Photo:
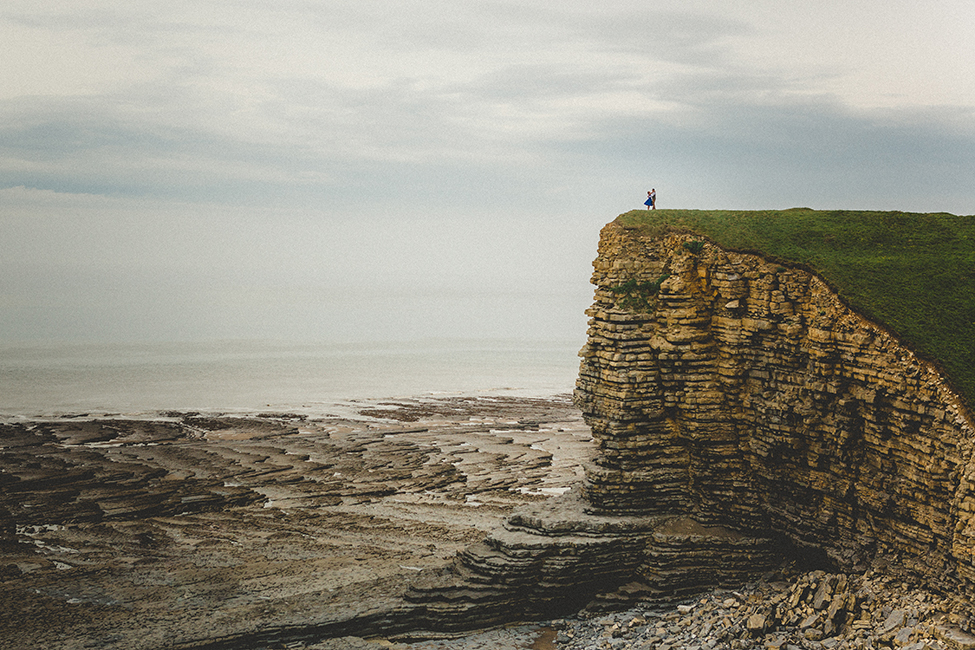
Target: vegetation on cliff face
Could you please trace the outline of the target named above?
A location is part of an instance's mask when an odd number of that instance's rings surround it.
[[[617,222],[625,227],[664,232],[671,228],[685,229],[707,237],[724,248],[752,251],[789,263],[804,265],[828,281],[853,308],[888,327],[919,353],[940,363],[971,405],[975,405],[975,216],[958,216],[945,213],[926,214],[895,212],[845,211],[816,211],[804,207],[781,211],[636,210],[620,215]]]

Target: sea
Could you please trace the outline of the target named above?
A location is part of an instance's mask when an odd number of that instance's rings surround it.
[[[355,343],[297,343],[266,341],[225,341],[177,343],[54,343],[0,344],[0,420],[78,416],[103,416],[152,417],[166,411],[249,414],[264,412],[283,412],[314,416],[334,415],[356,401],[415,397],[492,396],[546,397],[571,393],[579,368],[578,352],[585,341],[465,340],[410,341]]]

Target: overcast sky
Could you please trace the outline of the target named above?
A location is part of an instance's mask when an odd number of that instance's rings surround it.
[[[589,276],[599,228],[626,210],[639,207],[652,186],[662,207],[752,209],[805,207],[975,213],[975,4],[969,0],[745,0],[741,2],[582,1],[210,0],[4,0],[0,13],[0,342],[33,339],[126,341],[249,338],[328,340],[458,337],[584,338]]]

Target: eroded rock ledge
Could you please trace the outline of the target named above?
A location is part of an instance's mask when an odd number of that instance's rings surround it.
[[[595,460],[587,472],[584,495],[593,512],[648,516],[680,513],[706,525],[722,525],[750,534],[783,536],[799,547],[821,549],[844,571],[862,567],[876,554],[895,554],[914,564],[920,574],[942,585],[971,586],[975,578],[975,505],[972,419],[943,377],[883,329],[850,310],[822,280],[809,273],[755,255],[729,252],[685,232],[656,236],[612,222],[602,233],[593,281],[597,288],[575,397],[599,445]]]

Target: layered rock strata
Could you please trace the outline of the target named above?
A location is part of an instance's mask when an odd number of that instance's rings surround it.
[[[656,235],[612,223],[603,230],[593,281],[597,288],[575,396],[598,447],[579,491],[540,505],[524,506],[483,541],[464,550],[450,567],[416,580],[407,596],[416,629],[443,633],[552,616],[584,605],[590,610],[633,602],[681,598],[709,586],[733,585],[779,565],[792,554],[846,571],[861,570],[878,557],[897,557],[936,589],[971,588],[975,573],[973,428],[967,409],[936,369],[913,354],[890,333],[847,308],[825,282],[809,272],[754,255],[727,251],[684,232]]]
[[[414,616],[415,631],[449,633],[520,621],[541,620],[586,607],[590,610],[616,609],[640,600],[671,600],[716,584],[739,584],[752,573],[770,568],[780,560],[776,543],[768,538],[757,538],[719,527],[706,528],[687,518],[587,514],[588,505],[574,493],[538,505],[522,507],[482,542],[464,550],[451,567],[414,582],[406,600],[419,607]]]
[[[783,535],[800,547],[820,548],[839,566],[849,570],[881,552],[909,558],[925,576],[969,584],[975,580],[975,470],[972,421],[963,404],[936,369],[913,354],[891,334],[848,308],[823,280],[808,272],[754,255],[727,251],[687,233],[652,234],[613,223],[604,228],[594,269],[595,299],[575,397],[599,447],[593,464],[588,468],[584,494],[593,512],[645,516],[681,513],[707,525],[722,525],[751,533]]]

